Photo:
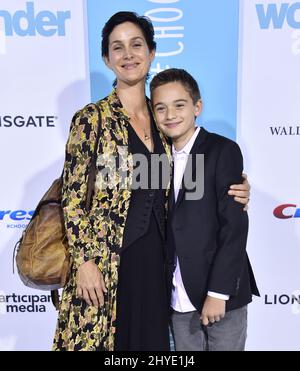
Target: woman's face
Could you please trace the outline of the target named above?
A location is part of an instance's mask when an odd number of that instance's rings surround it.
[[[145,79],[155,55],[155,50],[149,51],[148,45],[140,28],[131,22],[125,22],[115,27],[109,37],[109,50],[108,57],[104,57],[105,63],[116,75],[118,85],[123,84],[132,86]]]

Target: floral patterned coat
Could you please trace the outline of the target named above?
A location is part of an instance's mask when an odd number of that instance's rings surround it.
[[[64,218],[73,265],[69,279],[63,291],[54,342],[53,350],[110,351],[114,350],[114,343],[116,312],[116,301],[118,278],[118,270],[120,263],[119,249],[122,245],[123,234],[129,207],[131,193],[130,188],[133,168],[131,154],[126,156],[127,161],[119,161],[119,167],[126,176],[127,187],[124,187],[124,179],[119,171],[115,171],[115,175],[110,185],[105,188],[102,183],[102,177],[96,175],[95,190],[89,215],[85,210],[85,199],[89,169],[97,135],[98,112],[94,104],[89,104],[75,114],[72,121],[70,133],[66,147],[66,157],[64,167],[62,204],[64,211]],[[109,96],[96,103],[100,107],[102,118],[102,131],[100,136],[98,153],[104,154],[106,167],[115,166],[114,161],[122,156],[122,148],[128,148],[128,132],[129,118],[122,106],[115,90]],[[105,296],[104,306],[100,308],[89,306],[84,301],[76,296],[76,270],[82,263],[95,258],[102,273],[108,292]],[[170,149],[164,136],[160,135],[167,154],[171,160]],[[101,166],[98,155],[97,168]]]

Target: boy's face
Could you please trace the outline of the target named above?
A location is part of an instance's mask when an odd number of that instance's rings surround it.
[[[188,139],[193,135],[195,126],[195,116],[197,116],[201,113],[202,105],[200,99],[195,105],[189,93],[180,82],[173,82],[157,87],[152,93],[152,103],[156,120],[159,127],[165,135],[175,140]]]

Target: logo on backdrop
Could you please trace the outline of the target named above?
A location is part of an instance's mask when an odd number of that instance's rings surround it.
[[[300,313],[300,290],[296,290],[292,293],[285,293],[277,294],[279,293],[265,294],[264,297],[264,304],[270,306],[279,306],[288,307],[291,311],[291,313],[295,315],[299,315]]]
[[[147,10],[144,14],[150,18],[154,26],[155,38],[160,40],[156,54],[156,65],[153,64],[150,70],[151,75],[154,75],[168,68],[173,64],[176,63],[176,57],[182,54],[185,48],[185,27],[183,21],[184,15],[185,15],[183,7],[180,0],[170,0],[166,1],[162,0],[150,0],[150,2],[156,3],[152,9]],[[175,8],[173,5],[170,6],[171,3],[177,3]]]
[[[295,2],[291,3],[285,2],[280,4],[276,3],[266,4],[256,4],[256,11],[259,25],[262,30],[270,30],[268,29],[280,30],[285,27],[289,27],[293,31],[291,35],[292,41],[293,39],[291,50],[293,55],[300,55],[300,2]]]
[[[270,126],[270,129],[272,136],[300,136],[300,126],[287,126],[281,125],[283,126]]]
[[[295,305],[295,304],[299,305],[300,303],[300,295],[298,290],[291,294],[284,293],[286,294],[265,294],[264,297],[264,304],[267,305]]]
[[[61,11],[53,12],[48,10],[44,10],[37,12],[34,6],[34,2],[26,2],[25,9],[19,10],[12,13],[7,10],[0,9],[0,54],[6,54],[6,37],[18,36],[21,37],[32,37],[37,36],[48,37],[57,36],[61,37],[66,35],[66,23],[71,17],[71,11]]]
[[[300,22],[299,18],[300,8],[300,2],[296,2],[290,3],[285,2],[280,4],[276,3],[264,5],[265,4],[256,4],[256,10],[261,30],[262,29],[267,29],[271,28],[278,29],[282,29],[286,23],[290,27],[296,29],[300,29]]]
[[[281,205],[280,205],[274,209],[273,214],[276,218],[281,219],[287,219],[296,218],[300,218],[300,208],[295,204],[283,204]]]
[[[21,229],[26,228],[26,227],[32,216],[34,212],[34,210],[29,211],[25,210],[0,210],[0,226],[4,224],[8,228],[17,229]]]
[[[48,303],[51,303],[51,295],[20,295],[13,293],[6,295],[2,292],[0,294],[0,304],[1,314],[20,313],[29,313],[42,312],[46,312]]]
[[[58,117],[53,115],[35,115],[37,116],[29,115],[5,115],[0,117],[0,128],[13,128],[11,127],[20,128],[51,128],[55,127]]]

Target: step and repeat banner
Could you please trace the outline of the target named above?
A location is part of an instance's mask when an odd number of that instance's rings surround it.
[[[16,0],[0,0],[0,159],[1,169],[0,196],[0,350],[50,350],[55,327],[56,314],[49,297],[49,292],[28,289],[22,284],[18,276],[12,272],[13,250],[38,201],[54,179],[60,176],[63,164],[65,143],[68,133],[70,121],[74,112],[91,99],[86,49],[87,45],[85,1],[59,0],[26,1]]]
[[[257,277],[262,297],[252,305],[249,317],[249,329],[248,348],[254,350],[300,350],[300,338],[298,330],[300,326],[300,276],[299,272],[300,252],[300,200],[299,195],[300,185],[299,162],[300,106],[300,2],[293,1],[245,0],[240,2],[239,84],[238,140],[244,155],[245,167],[251,181],[252,188],[249,214],[250,218],[250,230],[248,246]]]
[[[297,269],[299,259],[300,233],[297,229],[300,215],[298,200],[299,180],[296,164],[296,143],[300,134],[299,116],[300,82],[297,70],[300,60],[300,1],[211,0],[115,0],[109,3],[97,0],[13,0],[0,0],[0,159],[2,179],[0,186],[0,350],[50,350],[56,323],[56,313],[50,302],[49,292],[27,289],[13,271],[13,249],[29,220],[39,199],[62,170],[65,143],[73,113],[88,102],[100,99],[111,91],[114,77],[101,60],[101,31],[108,18],[119,10],[128,10],[147,15],[154,23],[157,45],[157,54],[150,71],[151,76],[167,67],[182,67],[192,73],[199,83],[204,103],[204,112],[197,122],[210,130],[239,141],[244,154],[245,165],[252,187],[250,211],[251,228],[248,249],[263,297],[249,306],[249,325],[247,350],[264,350],[300,349],[300,339],[295,330],[299,322],[299,308],[300,286]]]

